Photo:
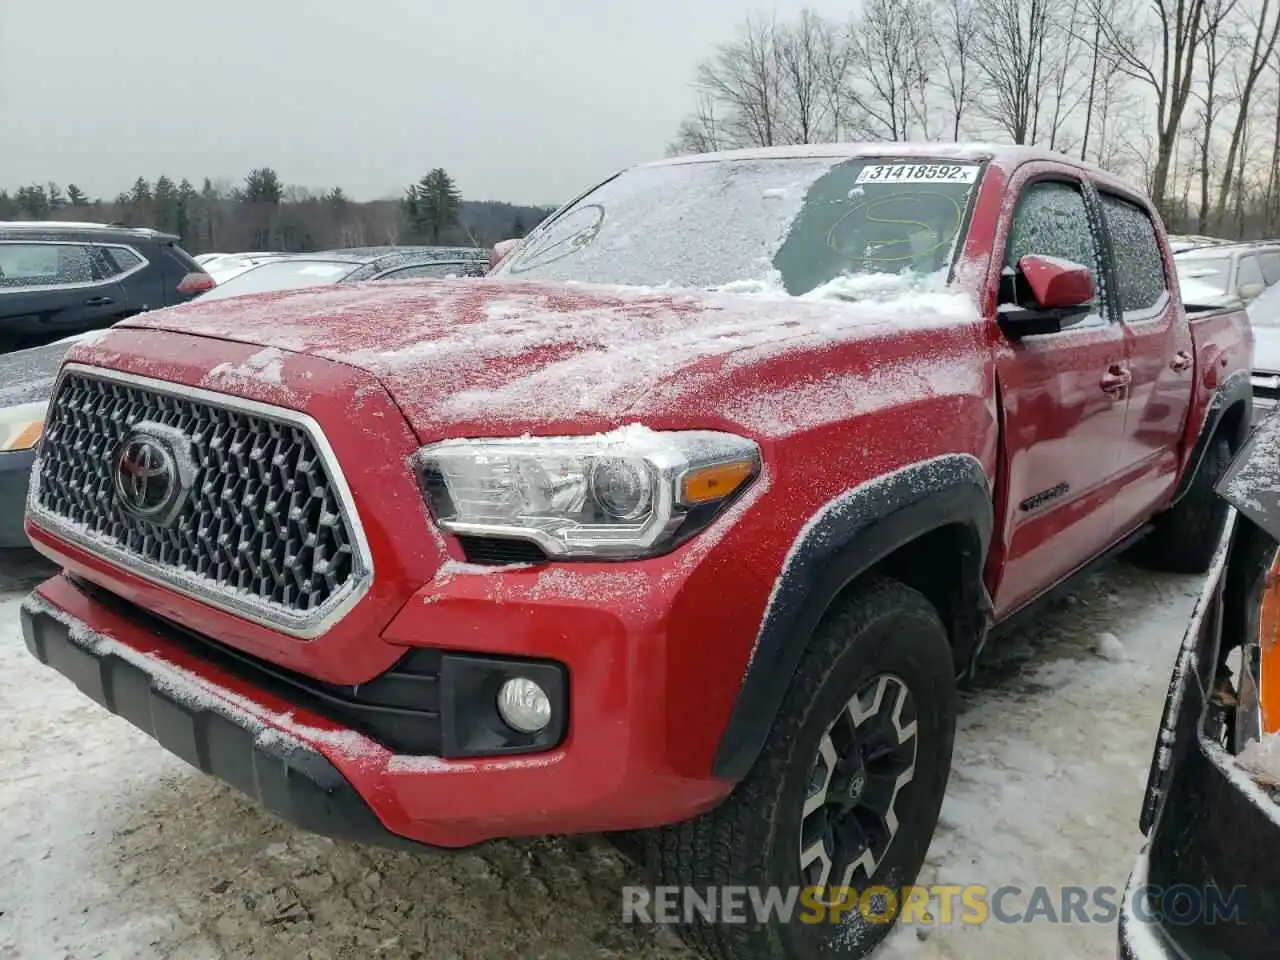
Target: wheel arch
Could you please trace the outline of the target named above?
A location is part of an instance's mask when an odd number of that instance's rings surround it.
[[[965,454],[948,454],[906,467],[851,489],[825,504],[800,531],[786,557],[767,606],[742,685],[715,755],[712,775],[736,781],[745,777],[762,749],[810,636],[833,603],[858,579],[873,571],[897,578],[920,591],[936,606],[948,628],[957,672],[961,672],[984,629],[991,607],[982,578],[993,526],[993,508],[989,483],[978,458]]]
[[[1248,371],[1237,371],[1225,380],[1212,396],[1208,404],[1202,426],[1170,504],[1175,505],[1189,490],[1203,462],[1210,445],[1216,437],[1226,435],[1233,453],[1241,449],[1250,430],[1253,404],[1251,380]]]

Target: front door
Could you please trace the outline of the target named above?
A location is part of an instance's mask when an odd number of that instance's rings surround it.
[[[1063,172],[1024,171],[1003,257],[1007,269],[1029,254],[1054,257],[1087,266],[1094,277],[1095,299],[1089,316],[1060,332],[1027,337],[1001,344],[996,360],[1002,415],[1002,523],[997,537],[998,574],[993,593],[997,618],[1008,614],[1103,549],[1113,537],[1110,502],[1114,495],[1127,403],[1124,382],[1126,353],[1123,329],[1112,317],[1103,293],[1103,249],[1096,207],[1080,181]]]

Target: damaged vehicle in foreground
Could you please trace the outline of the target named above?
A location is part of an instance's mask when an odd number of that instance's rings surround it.
[[[848,905],[859,890],[912,884],[928,850],[949,776],[957,712],[956,685],[989,637],[1096,562],[1136,544],[1154,566],[1204,572],[1226,515],[1212,488],[1249,426],[1252,338],[1239,310],[1184,311],[1162,225],[1150,202],[1115,177],[1058,155],[1026,149],[889,144],[783,148],[670,159],[621,172],[555,213],[479,279],[363,284],[227,299],[141,315],[72,350],[61,370],[32,476],[27,533],[63,569],[23,604],[23,634],[32,654],[177,754],[302,827],[341,838],[400,846],[457,848],[504,836],[630,831],[661,886],[803,890],[831,909],[823,923],[726,923],[695,910],[682,930],[708,956],[749,960],[867,956],[893,927]]]
[[[1280,956],[1280,709],[1280,415],[1272,414],[1250,436],[1219,484],[1220,495],[1232,508],[1212,569],[1179,652],[1157,740],[1140,821],[1147,840],[1130,880],[1120,924],[1120,953],[1123,960],[1179,960],[1210,957],[1245,960]]]

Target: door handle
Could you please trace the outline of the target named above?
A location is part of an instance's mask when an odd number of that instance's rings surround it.
[[[1190,353],[1184,350],[1179,350],[1175,354],[1170,364],[1172,370],[1178,372],[1184,371],[1191,367],[1193,362],[1193,358]]]
[[[1118,365],[1113,365],[1102,377],[1100,381],[1100,387],[1106,393],[1114,395],[1122,391],[1131,384],[1132,376],[1130,371]]]
[[[113,298],[105,296],[98,296],[87,299],[84,303],[85,306],[106,306],[114,303]]]

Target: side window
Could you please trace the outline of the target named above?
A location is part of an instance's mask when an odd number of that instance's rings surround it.
[[[135,269],[145,261],[141,256],[129,248],[109,246],[99,248],[102,254],[105,263],[109,269],[108,276],[119,276]]]
[[[1260,264],[1265,284],[1269,287],[1280,281],[1280,251],[1266,252],[1259,255]]]
[[[93,275],[89,250],[85,245],[58,243],[15,243],[0,243],[0,290],[58,286],[92,283]]]
[[[1257,256],[1250,255],[1239,258],[1235,290],[1238,296],[1250,301],[1259,292],[1257,288],[1265,286],[1263,274]]]
[[[1101,202],[1115,262],[1119,297],[1124,313],[1148,313],[1163,308],[1167,300],[1169,287],[1162,254],[1154,224],[1145,210],[1132,202],[1103,193]]]
[[[1095,292],[1089,321],[1101,322],[1101,308],[1100,251],[1087,207],[1079,185],[1060,181],[1040,181],[1027,187],[1018,201],[1006,246],[1005,267],[1014,267],[1023,256],[1034,255],[1062,259],[1087,267],[1093,279]]]

